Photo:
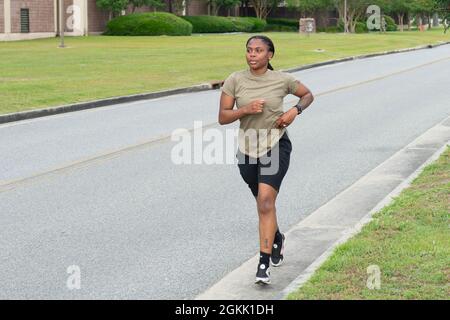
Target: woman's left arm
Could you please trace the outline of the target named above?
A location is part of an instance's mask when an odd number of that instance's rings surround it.
[[[301,98],[298,104],[296,105],[301,105],[301,109],[304,110],[314,101],[314,97],[311,91],[304,85],[301,82],[297,81],[295,81],[299,83],[299,85],[296,92],[294,93],[293,94],[300,98]],[[293,107],[293,108],[297,109],[294,107]]]
[[[293,94],[301,99],[297,105],[299,105],[303,111],[314,101],[314,97],[311,91],[304,85],[301,82],[297,81],[299,85],[297,89]],[[298,109],[294,106],[287,111],[279,118],[278,118],[276,122],[279,128],[285,127],[291,124],[294,120],[298,114]]]

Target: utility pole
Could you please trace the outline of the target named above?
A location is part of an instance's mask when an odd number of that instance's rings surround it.
[[[63,0],[59,0],[59,21],[60,25],[59,29],[60,33],[60,39],[61,41],[59,46],[60,48],[64,48],[65,47],[64,42],[64,15]]]
[[[344,0],[344,33],[348,33],[347,15],[347,0]]]

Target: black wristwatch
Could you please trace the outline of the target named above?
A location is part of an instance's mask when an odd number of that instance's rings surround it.
[[[296,114],[298,115],[302,113],[303,111],[301,104],[300,106],[300,101],[296,106],[295,104],[295,108],[296,108],[298,113]]]

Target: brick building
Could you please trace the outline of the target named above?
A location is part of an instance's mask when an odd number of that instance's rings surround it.
[[[39,38],[56,36],[59,32],[59,0],[0,0],[0,40],[15,40]],[[64,12],[64,27],[66,35],[78,35],[97,34],[103,32],[106,24],[109,18],[109,12],[98,8],[96,5],[96,0],[63,0]],[[208,12],[202,8],[203,1],[199,0],[191,0],[189,11],[193,14],[201,14]],[[150,8],[141,8],[137,11],[150,11]],[[133,8],[129,8],[125,11],[131,12]]]
[[[53,37],[59,34],[59,0],[0,0],[0,40],[17,40],[49,37]],[[64,29],[65,35],[78,35],[98,34],[104,31],[106,23],[109,19],[109,12],[101,9],[96,6],[96,0],[63,0],[64,12]],[[188,6],[177,12],[172,7],[172,12],[179,15],[207,15],[211,10],[205,0],[190,0]],[[225,16],[229,14],[233,16],[255,16],[253,8],[248,6],[248,1],[243,1],[243,5],[230,10],[220,10],[219,15]],[[269,17],[274,17],[299,18],[299,12],[289,11],[282,5],[270,13]],[[152,8],[146,7],[137,9],[138,12],[153,11]],[[326,21],[322,22],[318,20],[317,25],[329,24]],[[169,0],[166,0],[166,11],[169,11]],[[125,13],[131,13],[133,8],[128,7]],[[329,13],[324,14],[320,14],[319,18],[327,17]]]

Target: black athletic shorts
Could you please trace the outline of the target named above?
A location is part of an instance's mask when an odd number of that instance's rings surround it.
[[[258,158],[251,157],[243,153],[238,149],[236,156],[238,160],[238,165],[240,173],[243,179],[248,185],[253,195],[257,198],[258,190],[258,183],[265,183],[270,185],[279,192],[283,178],[288,170],[292,148],[291,142],[287,134],[287,130],[285,132],[278,142],[264,155]]]

